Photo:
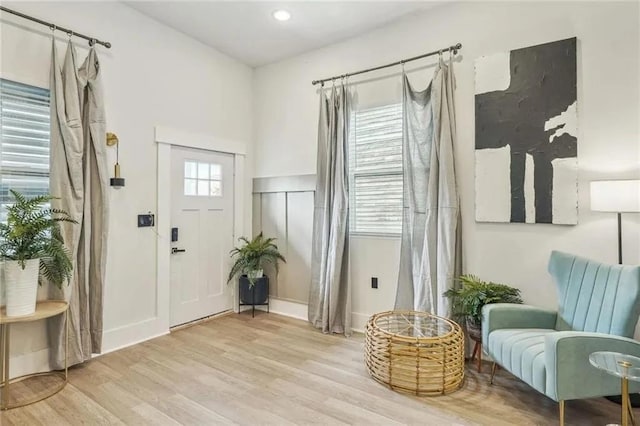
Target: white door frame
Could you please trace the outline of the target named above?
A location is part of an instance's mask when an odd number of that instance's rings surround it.
[[[171,215],[171,145],[221,152],[234,155],[234,209],[233,213],[234,241],[240,236],[244,234],[244,202],[246,145],[242,142],[221,139],[209,134],[195,133],[173,128],[155,126],[155,141],[157,145],[157,212],[156,216],[157,246],[157,256],[156,287],[157,291],[156,306],[156,317],[161,323],[160,327],[168,331],[170,327],[170,259],[171,242],[170,237]],[[233,300],[233,310],[237,309],[235,301],[236,292],[232,290]]]

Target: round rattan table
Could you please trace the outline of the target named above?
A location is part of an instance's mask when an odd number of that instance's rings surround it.
[[[369,320],[366,327],[365,352],[365,361],[368,372],[376,380],[397,391],[423,396],[443,395],[457,390],[461,385],[464,378],[464,336],[460,326],[453,321],[424,312],[408,311],[389,311],[373,315]]]

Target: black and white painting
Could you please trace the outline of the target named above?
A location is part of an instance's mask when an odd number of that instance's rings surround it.
[[[576,37],[479,58],[475,64],[475,98],[476,220],[483,222],[504,222],[577,224],[577,108]]]

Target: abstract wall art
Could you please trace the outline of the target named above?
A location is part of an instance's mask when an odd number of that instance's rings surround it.
[[[576,38],[572,38],[478,58],[475,63],[475,122],[476,220],[480,222],[502,222],[576,224],[578,215],[577,208],[577,111]]]

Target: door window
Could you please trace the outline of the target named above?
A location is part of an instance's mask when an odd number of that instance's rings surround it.
[[[185,160],[184,165],[184,196],[191,196],[222,197],[222,172],[220,164],[204,162],[192,160]]]

